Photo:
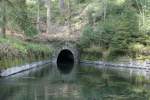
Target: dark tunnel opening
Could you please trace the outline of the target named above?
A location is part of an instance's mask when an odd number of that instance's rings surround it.
[[[59,54],[57,60],[57,66],[60,72],[64,74],[67,74],[71,72],[73,68],[74,64],[74,57],[73,53],[69,50],[65,49],[66,50],[62,50]]]

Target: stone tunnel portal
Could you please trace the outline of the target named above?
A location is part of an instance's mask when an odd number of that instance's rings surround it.
[[[74,57],[73,53],[69,50],[67,49],[65,49],[61,51],[58,56],[57,61],[57,66],[59,70],[63,73],[67,73],[66,74],[71,72],[72,68],[73,70],[74,62]]]

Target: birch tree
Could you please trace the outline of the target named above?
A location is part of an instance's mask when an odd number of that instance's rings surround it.
[[[47,33],[50,33],[52,28],[51,27],[51,0],[47,0]]]
[[[65,0],[59,0],[59,5],[60,13],[63,17],[64,16],[65,10]]]
[[[104,13],[103,17],[104,15],[104,22],[105,22],[107,11],[107,0],[103,0],[103,7],[104,11],[103,11]]]
[[[36,25],[38,33],[40,33],[40,0],[37,0],[37,27]]]

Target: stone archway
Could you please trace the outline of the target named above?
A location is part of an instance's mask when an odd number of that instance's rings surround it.
[[[76,65],[79,61],[79,54],[78,50],[74,44],[70,43],[66,42],[68,43],[61,44],[58,46],[57,44],[57,46],[54,53],[52,62],[54,63],[52,64],[56,64],[59,71],[63,73],[70,73],[74,68],[75,70],[74,65],[75,63]]]
[[[74,57],[73,53],[69,50],[67,49],[63,49],[65,50],[62,50],[59,54],[57,58],[57,68],[63,73],[70,73],[73,68],[74,64]]]
[[[57,64],[60,63],[74,63],[74,57],[73,53],[69,50],[67,49],[63,49],[58,55],[57,60]]]

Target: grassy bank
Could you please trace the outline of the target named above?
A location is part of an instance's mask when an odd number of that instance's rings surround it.
[[[150,60],[150,53],[149,55],[150,47],[148,46],[140,46],[142,47],[138,46],[138,45],[131,49],[126,51],[127,52],[117,51],[112,51],[109,49],[105,49],[101,47],[94,45],[96,46],[84,47],[80,46],[81,56],[81,60],[85,60],[96,61],[100,60],[101,61],[107,61],[120,62],[124,61],[122,62],[126,61],[124,62],[130,62],[131,60],[142,61],[142,62],[148,60]]]
[[[39,43],[27,42],[20,39],[14,38],[10,37],[12,38],[7,37],[6,39],[2,38],[0,38],[0,69],[5,69],[13,66],[25,64],[26,63],[30,63],[35,61],[46,60],[51,58],[53,49],[50,45],[46,44]]]

